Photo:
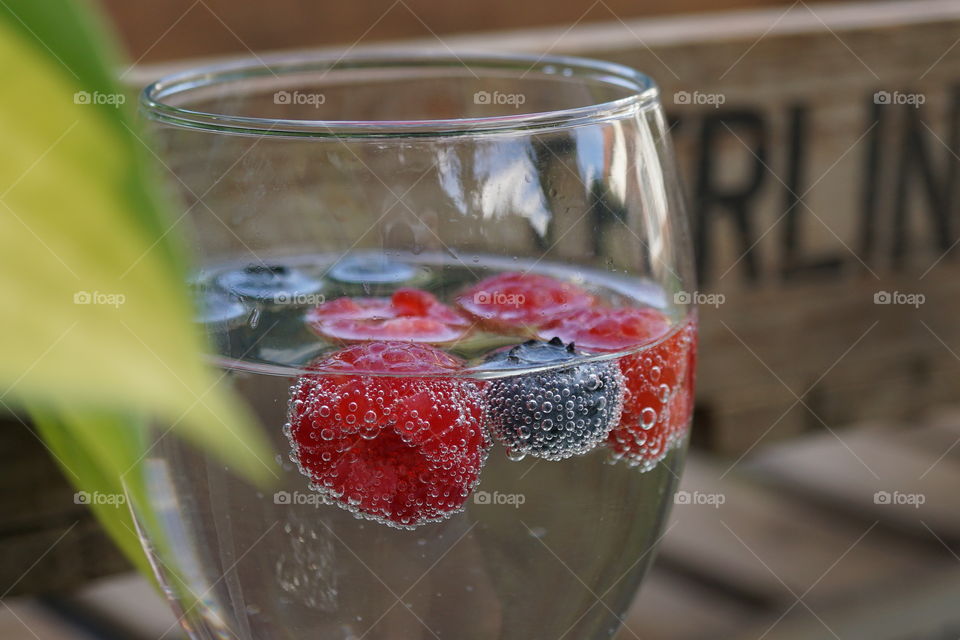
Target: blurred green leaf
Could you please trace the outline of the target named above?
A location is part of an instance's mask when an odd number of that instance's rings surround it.
[[[0,88],[0,138],[6,143],[0,162],[0,328],[6,344],[0,364],[0,400],[6,405],[29,403],[42,435],[83,487],[109,486],[125,473],[128,483],[141,481],[129,468],[145,455],[147,416],[201,445],[250,479],[262,482],[270,471],[270,449],[243,405],[199,357],[206,348],[192,320],[192,309],[184,281],[185,267],[174,219],[158,188],[148,150],[140,135],[131,99],[112,80],[117,68],[106,33],[86,8],[71,0],[6,0],[0,7],[0,60],[8,71]],[[103,515],[109,531],[126,547],[124,513]]]
[[[142,483],[132,482],[129,489],[124,486],[116,464],[106,463],[93,451],[87,451],[90,433],[95,433],[99,441],[107,435],[120,439],[123,445],[113,447],[113,458],[124,453],[131,454],[142,449],[142,444],[128,441],[143,432],[130,428],[131,422],[120,415],[72,415],[64,410],[59,412],[38,408],[31,411],[33,423],[67,477],[74,477],[79,480],[84,491],[106,495],[124,495],[128,492],[144,491]],[[128,558],[133,561],[138,570],[149,576],[150,567],[141,549],[139,539],[125,504],[119,504],[91,503],[90,507],[109,534]],[[130,497],[135,501],[145,500],[143,493]],[[130,469],[133,459],[124,462],[124,469]],[[148,518],[150,512],[144,511]]]

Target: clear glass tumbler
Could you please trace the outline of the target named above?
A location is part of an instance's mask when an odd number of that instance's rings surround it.
[[[198,298],[198,319],[210,334],[214,360],[252,409],[275,450],[267,461],[275,486],[257,488],[159,427],[146,467],[154,526],[143,530],[144,543],[190,637],[277,640],[388,638],[523,639],[606,638],[615,634],[653,556],[680,472],[692,410],[696,320],[692,306],[691,244],[658,90],[649,78],[624,66],[575,58],[404,53],[339,59],[289,55],[192,70],[151,84],[140,99],[161,159],[185,208],[178,224],[190,227],[198,268],[190,283]]]

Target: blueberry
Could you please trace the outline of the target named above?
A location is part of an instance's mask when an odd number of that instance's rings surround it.
[[[202,324],[215,329],[230,329],[245,323],[250,311],[239,298],[217,287],[213,287],[197,284],[192,287],[196,304],[195,321]]]
[[[243,299],[265,305],[286,306],[312,306],[322,302],[319,292],[323,289],[323,282],[313,278],[296,268],[289,266],[274,264],[257,264],[226,271],[217,276],[216,283],[225,290]]]
[[[349,284],[402,284],[414,278],[417,274],[417,268],[408,264],[392,260],[383,255],[377,254],[359,254],[345,257],[332,267],[329,272],[330,277],[339,282]]]
[[[556,366],[583,358],[572,343],[565,345],[558,337],[547,342],[532,340],[492,355],[478,368],[483,371],[527,370],[531,368],[550,367],[543,370],[491,379],[486,386],[487,423],[513,457],[526,454],[550,460],[557,460],[586,453],[602,442],[619,421],[623,402],[623,379],[616,361],[584,362],[566,367]]]
[[[237,297],[210,283],[195,280],[190,284],[195,304],[194,320],[204,328],[215,352],[221,355],[234,356],[245,353],[249,343],[249,332],[247,324],[252,310]]]

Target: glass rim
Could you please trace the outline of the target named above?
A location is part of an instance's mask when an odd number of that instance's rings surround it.
[[[658,103],[659,89],[650,77],[626,65],[582,57],[526,54],[414,52],[397,51],[354,54],[342,56],[315,54],[280,54],[262,57],[252,56],[230,62],[197,67],[166,76],[146,86],[140,94],[140,108],[148,118],[166,124],[189,129],[246,135],[335,138],[443,136],[563,128],[620,118]],[[631,91],[625,97],[579,106],[547,111],[520,111],[514,114],[464,118],[405,120],[326,120],[269,118],[200,111],[173,105],[168,102],[171,97],[232,82],[267,77],[322,72],[321,79],[330,71],[352,69],[387,69],[397,67],[431,68],[462,67],[474,72],[486,70],[515,71],[521,79],[533,71],[562,78],[591,77],[599,83]]]

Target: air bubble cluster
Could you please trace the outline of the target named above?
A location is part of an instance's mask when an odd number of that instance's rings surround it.
[[[277,584],[288,596],[295,599],[305,606],[326,613],[335,612],[341,604],[338,582],[336,548],[327,530],[327,525],[309,522],[293,510],[286,510],[286,521],[283,526],[284,543],[276,557],[274,568]]]

